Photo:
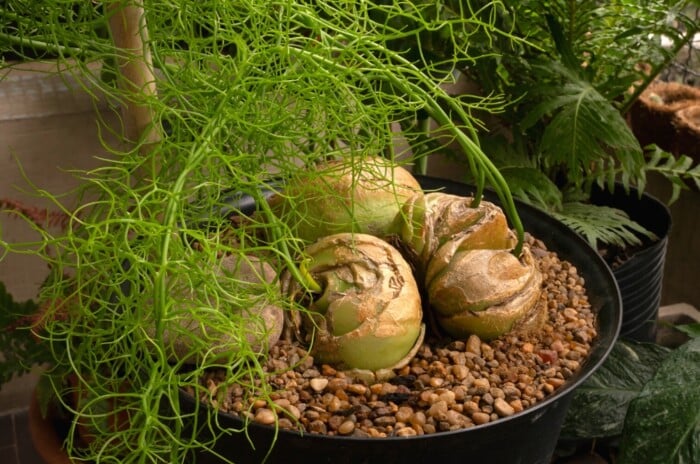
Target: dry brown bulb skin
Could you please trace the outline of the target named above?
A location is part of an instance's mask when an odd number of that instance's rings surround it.
[[[372,235],[343,233],[324,237],[308,247],[304,252],[310,259],[307,270],[323,291],[310,299],[296,281],[286,278],[283,285],[291,299],[303,302],[309,312],[301,316],[299,331],[306,343],[312,342],[311,351],[317,361],[334,365],[341,369],[354,370],[356,375],[365,370],[378,377],[407,363],[421,340],[423,332],[421,299],[418,287],[409,265],[397,250],[386,242]]]
[[[524,248],[522,255],[516,258],[511,251],[515,243],[515,238],[501,209],[490,202],[482,201],[478,207],[473,207],[473,198],[435,192],[409,200],[404,209],[406,220],[402,238],[417,261],[417,268],[421,270],[429,305],[440,327],[452,337],[465,338],[474,333],[484,340],[495,338],[512,330],[536,330],[543,322],[544,307],[541,302],[542,277],[528,248]]]

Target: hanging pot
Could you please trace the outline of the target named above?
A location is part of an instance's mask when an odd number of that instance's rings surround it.
[[[349,464],[399,462],[412,463],[501,463],[546,464],[550,462],[572,393],[605,359],[618,335],[621,319],[621,304],[617,286],[609,268],[597,253],[580,237],[565,226],[539,210],[519,203],[518,210],[526,229],[546,244],[549,249],[577,267],[579,274],[585,278],[587,294],[598,319],[598,338],[593,344],[588,358],[578,372],[548,398],[515,415],[485,424],[454,431],[406,437],[369,438],[303,434],[250,423],[244,433],[239,433],[244,424],[240,418],[226,413],[219,413],[217,419],[220,425],[233,431],[217,439],[212,453],[202,453],[197,456],[197,464],[217,463],[222,461],[217,454],[237,463],[284,463],[289,462]],[[427,177],[417,177],[424,189],[443,189],[447,192],[465,196],[474,193],[471,188],[463,184]],[[206,405],[198,403],[193,396],[183,393],[181,397],[181,406],[184,412],[198,411],[204,420]],[[498,202],[493,196],[490,201]]]
[[[676,137],[675,116],[677,112],[691,105],[696,105],[700,103],[700,89],[680,83],[657,81],[649,86],[640,96],[629,113],[632,130],[642,146],[654,143],[663,149],[675,153]]]
[[[622,264],[613,268],[613,273],[621,293],[623,318],[620,335],[635,340],[652,342],[655,338],[657,318],[661,300],[664,266],[669,233],[671,226],[671,214],[666,205],[652,195],[645,193],[640,197],[637,191],[632,188],[628,194],[619,183],[613,192],[604,191],[595,187],[591,196],[592,203],[619,209],[627,213],[631,218],[656,235],[657,240],[646,243],[629,256]]]
[[[698,99],[694,105],[686,107],[675,114],[675,119],[674,123],[676,130],[674,153],[686,155],[692,157],[696,163],[700,162],[700,99]]]

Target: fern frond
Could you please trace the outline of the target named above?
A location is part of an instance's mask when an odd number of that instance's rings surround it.
[[[549,212],[554,211],[558,211],[562,209],[562,194],[558,187],[543,173],[538,169],[531,167],[512,166],[499,169],[502,175],[508,184],[513,195],[521,201]]]
[[[697,189],[700,189],[700,164],[693,166],[694,160],[688,156],[684,155],[679,155],[677,159],[673,154],[665,151],[655,145],[646,146],[647,152],[650,155],[645,166],[646,172],[655,172],[661,174],[671,183],[672,189],[671,197],[667,203],[671,204],[677,200],[682,190],[688,189],[687,181],[692,181]]]
[[[578,202],[568,202],[563,204],[562,211],[551,214],[587,240],[592,247],[596,248],[599,243],[624,247],[642,244],[642,237],[656,239],[655,234],[630,218],[624,211],[614,208]]]
[[[539,66],[539,73],[559,76],[559,85],[551,83],[533,89],[530,99],[538,99],[541,103],[537,104],[523,120],[523,126],[526,128],[547,117],[551,118],[544,130],[539,149],[540,153],[548,162],[550,167],[558,165],[564,166],[568,180],[578,185],[592,177],[598,179],[608,179],[620,173],[625,176],[635,179],[641,176],[644,163],[643,152],[638,141],[616,108],[590,84],[559,64],[551,63],[545,68]]]

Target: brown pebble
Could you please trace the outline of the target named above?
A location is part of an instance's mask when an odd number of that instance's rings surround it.
[[[455,365],[453,366],[452,367],[451,372],[455,379],[459,380],[460,381],[465,379],[469,373],[469,369],[466,366],[462,365]]]
[[[396,418],[393,416],[380,416],[375,419],[374,422],[375,425],[383,427],[389,426],[393,426],[396,422]]]
[[[486,393],[490,390],[490,383],[488,379],[482,378],[477,378],[479,379],[475,379],[472,385],[477,395],[482,395]]]
[[[440,391],[438,394],[438,399],[439,401],[443,401],[449,406],[455,403],[456,399],[456,395],[454,391],[445,389],[445,390]]]
[[[427,412],[427,416],[435,418],[437,420],[443,420],[448,410],[448,404],[444,401],[438,401],[429,408]]]
[[[276,414],[272,410],[265,408],[259,408],[256,412],[254,418],[255,422],[266,425],[270,425],[274,423],[276,419]]]
[[[286,409],[287,411],[293,418],[298,420],[301,416],[301,413],[298,407],[292,404]]]
[[[401,406],[398,410],[395,415],[397,421],[399,422],[408,423],[413,416],[414,413],[412,408],[408,406]]]
[[[519,412],[523,411],[524,407],[522,402],[520,399],[516,399],[514,400],[513,400],[509,403],[515,412]]]
[[[353,383],[354,384],[351,384],[346,387],[346,391],[354,394],[364,396],[366,393],[368,389],[365,385]]]
[[[480,338],[476,335],[470,335],[466,343],[465,351],[472,353],[478,356],[481,356],[481,342]]]
[[[336,392],[337,390],[341,390],[345,389],[348,384],[348,383],[347,379],[341,378],[334,378],[329,380],[326,387],[329,391]]]
[[[323,421],[319,419],[314,421],[309,424],[308,428],[310,432],[315,433],[323,434],[327,433],[327,429],[326,425]]]
[[[490,415],[486,413],[480,412],[474,412],[471,417],[473,422],[477,425],[479,425],[487,423],[490,421]]]
[[[416,411],[410,419],[410,423],[414,426],[421,426],[421,427],[426,424],[426,420],[427,420],[425,413],[422,411]]]
[[[446,413],[446,421],[452,426],[459,425],[463,425],[466,419],[467,418],[458,412],[453,410],[448,410]]]
[[[514,408],[503,399],[501,398],[496,398],[493,404],[494,410],[499,416],[504,417],[512,416],[515,412]]]
[[[429,383],[430,386],[433,387],[438,387],[442,386],[445,380],[444,378],[436,377],[431,377]]]
[[[314,378],[309,381],[309,383],[311,387],[314,391],[319,392],[323,391],[327,386],[329,382],[329,380],[325,378]]]
[[[399,436],[404,437],[409,436],[413,436],[417,435],[417,431],[414,428],[410,427],[402,427],[396,431],[396,435]]]
[[[347,420],[346,420],[339,426],[337,430],[340,435],[348,435],[354,432],[355,428],[355,424],[353,421]]]
[[[463,403],[463,412],[467,414],[471,414],[475,413],[479,411],[479,406],[476,402],[472,401],[468,401]]]

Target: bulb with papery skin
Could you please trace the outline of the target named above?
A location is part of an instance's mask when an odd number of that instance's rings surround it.
[[[384,238],[399,233],[402,222],[400,216],[401,209],[406,200],[416,194],[423,195],[420,185],[410,172],[379,156],[361,159],[351,158],[327,162],[318,166],[313,170],[303,172],[288,181],[282,193],[274,196],[269,201],[272,210],[289,225],[294,235],[308,242],[312,242],[322,237],[345,232],[364,233]]]
[[[404,205],[402,217],[404,221],[401,233],[402,240],[419,267],[425,271],[429,262],[434,259],[437,250],[446,244],[455,246],[468,237],[470,248],[482,248],[499,249],[510,248],[515,245],[515,237],[508,227],[507,220],[501,209],[493,203],[482,200],[477,208],[473,206],[474,198],[437,192],[412,196]]]
[[[492,203],[484,201],[474,208],[474,198],[434,192],[410,199],[405,205],[402,238],[421,275],[430,307],[442,329],[453,337],[462,338],[475,334],[484,339],[494,338],[512,330],[534,330],[543,324],[544,309],[541,299],[542,276],[527,247],[519,258],[510,252],[515,243],[515,238],[501,209]]]
[[[422,329],[422,314],[420,293],[409,265],[397,250],[386,242],[372,235],[343,233],[324,237],[305,249],[305,254],[311,259],[306,268],[309,274],[320,286],[322,291],[311,299],[306,296],[305,305],[309,311],[302,319],[300,330],[305,341],[312,344],[312,353],[318,361],[347,369],[361,369],[373,371],[397,367],[418,343]],[[286,291],[293,298],[304,302],[304,291],[295,281],[289,280]]]
[[[194,363],[199,362],[206,356],[211,360],[225,360],[231,354],[239,351],[243,342],[254,352],[264,352],[279,340],[284,322],[283,309],[275,304],[274,297],[268,293],[272,287],[274,293],[278,293],[277,274],[270,264],[254,256],[234,255],[225,255],[210,268],[211,281],[199,286],[184,280],[170,282],[169,287],[175,300],[163,322],[164,327],[163,338],[168,356],[174,359]],[[220,288],[217,298],[207,295],[206,291],[215,280]],[[239,292],[245,292],[251,298],[241,300]]]
[[[433,273],[434,277],[427,287],[427,295],[438,322],[443,329],[453,337],[464,338],[476,333],[481,339],[491,339],[516,329],[525,330],[535,329],[541,325],[544,306],[541,297],[542,276],[536,266],[528,248],[524,248],[522,256],[518,258],[509,250],[480,249],[457,251],[449,262]]]

